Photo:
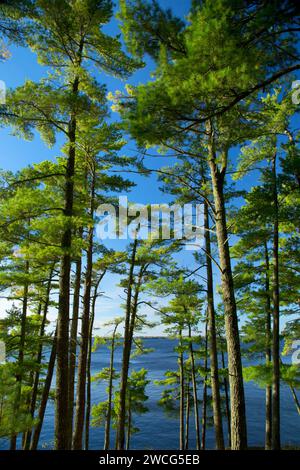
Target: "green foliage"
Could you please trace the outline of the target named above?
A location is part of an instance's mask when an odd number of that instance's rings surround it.
[[[299,226],[300,214],[299,129],[296,124],[298,109],[292,102],[290,84],[285,77],[299,69],[298,19],[296,2],[239,2],[235,0],[193,0],[187,18],[178,18],[158,1],[120,0],[118,18],[123,38],[109,34],[114,6],[112,0],[52,0],[20,1],[8,0],[0,4],[0,60],[9,58],[5,40],[30,48],[46,73],[38,83],[30,80],[7,92],[6,104],[0,106],[0,125],[11,127],[12,135],[30,140],[38,133],[48,147],[61,146],[54,161],[45,160],[14,172],[0,171],[0,288],[2,297],[15,303],[0,321],[0,339],[6,343],[8,362],[0,366],[0,437],[12,437],[33,429],[48,367],[45,350],[53,344],[52,326],[47,317],[49,308],[57,309],[61,257],[70,259],[71,266],[81,260],[81,287],[87,270],[86,253],[91,244],[90,231],[100,219],[95,210],[100,203],[117,204],[117,193],[128,192],[135,184],[121,175],[131,166],[143,177],[151,173],[140,158],[120,154],[126,143],[124,131],[134,139],[145,158],[149,147],[172,158],[170,165],[156,170],[163,192],[172,196],[175,203],[206,202],[208,206],[215,278],[220,279],[215,235],[218,213],[213,176],[222,188],[225,210],[230,216],[223,228],[232,244],[231,255],[238,312],[243,319],[240,328],[244,345],[243,354],[266,362],[244,368],[244,379],[265,387],[272,384],[272,363],[266,357],[272,346],[273,273],[274,259],[272,248],[275,214],[279,222],[279,274],[281,315],[287,319],[283,330],[284,346],[283,355],[291,353],[293,341],[299,339],[299,319],[290,316],[299,313],[300,277],[300,251]],[[145,305],[156,312],[168,336],[176,341],[174,348],[178,361],[176,370],[166,371],[164,380],[156,382],[163,388],[160,404],[167,413],[178,414],[181,374],[186,384],[184,402],[193,404],[191,376],[195,361],[196,383],[208,389],[207,404],[210,421],[211,404],[208,351],[209,337],[203,339],[201,332],[207,324],[207,285],[205,251],[194,253],[197,269],[193,271],[175,261],[181,243],[153,239],[133,241],[124,251],[113,251],[97,241],[92,233],[92,283],[95,311],[98,285],[107,271],[117,276],[126,296],[125,318],[118,317],[104,327],[110,330],[106,337],[101,333],[93,339],[92,350],[108,348],[112,362],[92,376],[93,383],[106,385],[107,398],[92,407],[92,426],[104,426],[109,418],[116,429],[120,414],[119,374],[114,363],[115,348],[125,344],[118,330],[124,322],[130,360],[151,351],[136,334],[156,324],[146,318]],[[126,426],[128,436],[139,431],[134,422],[136,416],[147,412],[147,388],[149,381],[146,369],[136,371],[129,368],[126,396]],[[144,64],[144,56],[155,62],[150,81],[108,94],[123,121],[112,121],[107,104],[107,89],[101,78],[102,72],[124,80]],[[281,379],[293,390],[299,388],[299,367],[281,363]],[[224,335],[224,308],[222,304],[217,316],[218,352],[228,352]],[[255,180],[245,192],[232,184],[254,174]],[[142,215],[138,218],[129,217],[131,228],[148,223]],[[225,362],[220,370],[220,385],[229,376]],[[38,382],[34,410],[30,410],[35,378]],[[71,242],[64,244],[64,238],[70,228]],[[56,390],[51,390],[48,400],[56,399]],[[276,176],[270,165],[276,156]],[[274,187],[279,204],[278,211],[274,203]],[[71,286],[75,289],[76,280],[72,271]],[[212,153],[216,166],[211,171]],[[65,197],[72,186],[72,198]],[[74,156],[74,172],[69,169]],[[124,43],[133,58],[123,50]],[[221,285],[214,295],[225,289]]]
[[[268,385],[272,385],[272,366],[270,365],[254,365],[256,366],[251,366],[243,368],[244,378],[247,381],[253,381],[258,384],[259,387],[264,388]]]

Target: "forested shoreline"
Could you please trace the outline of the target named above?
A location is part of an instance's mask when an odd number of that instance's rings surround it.
[[[179,17],[161,1],[121,0],[115,5],[109,0],[6,0],[0,4],[0,55],[3,68],[10,59],[10,49],[17,46],[32,52],[45,75],[38,81],[27,79],[23,85],[1,91],[0,126],[11,132],[11,139],[42,140],[49,149],[61,145],[57,156],[12,171],[2,168],[0,175],[0,274],[1,296],[11,307],[1,313],[0,340],[6,351],[6,359],[0,364],[0,437],[9,441],[10,450],[37,450],[48,402],[55,401],[55,450],[89,450],[91,426],[104,427],[104,442],[99,442],[99,449],[130,449],[135,429],[135,417],[147,411],[148,370],[134,368],[134,357],[150,353],[141,337],[157,325],[176,343],[177,370],[165,370],[165,378],[157,384],[161,389],[160,407],[177,416],[179,425],[178,450],[189,449],[190,420],[194,423],[197,450],[205,449],[205,435],[208,424],[214,427],[216,449],[244,450],[248,448],[244,382],[252,381],[265,390],[265,441],[260,444],[267,450],[284,448],[285,436],[280,424],[281,385],[288,386],[299,415],[300,409],[299,386],[300,211],[299,40],[300,25],[299,8],[296,1],[194,0],[188,3],[189,15]],[[167,237],[163,222],[159,231],[144,239],[141,234],[150,221],[141,206],[123,213],[118,198],[137,187],[143,195],[144,188],[135,176],[152,178],[171,206],[197,205],[202,208],[201,243],[176,237],[175,214]],[[98,208],[113,207],[128,225],[128,237],[119,228],[118,237],[129,242],[124,250],[100,239],[98,228],[106,214]],[[115,290],[121,289],[120,308],[100,330],[97,324],[107,314],[99,310],[99,299],[111,294],[102,288],[106,279],[116,280]],[[94,375],[90,372],[94,352],[109,349],[109,364]],[[94,405],[90,397],[93,382],[106,384],[106,399]],[[145,82],[132,86],[131,77],[146,66],[152,71]],[[120,91],[110,91],[106,76],[120,79]],[[122,348],[121,369],[116,368],[115,348]],[[153,169],[148,163],[152,154],[161,165]],[[255,365],[245,366],[246,358],[260,359]],[[190,257],[184,255],[188,241]],[[128,151],[128,141],[135,151]]]

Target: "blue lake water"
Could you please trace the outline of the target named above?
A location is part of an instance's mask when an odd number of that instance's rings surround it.
[[[132,436],[131,443],[131,449],[178,449],[178,443],[179,426],[177,417],[166,415],[157,403],[160,397],[162,387],[153,384],[154,380],[164,379],[164,372],[169,369],[176,370],[176,354],[173,350],[174,341],[162,338],[149,338],[144,340],[144,347],[155,349],[151,353],[137,357],[132,361],[132,368],[138,370],[144,366],[148,371],[148,377],[151,381],[147,388],[147,394],[149,398],[146,404],[150,411],[145,414],[134,418],[135,424],[141,431]],[[249,446],[263,446],[264,442],[265,410],[265,391],[253,383],[245,383],[248,432]],[[291,392],[287,386],[282,385],[281,392],[281,421],[282,441],[284,445],[295,445],[300,446],[300,417],[297,412]],[[53,448],[54,420],[54,405],[51,401],[47,407],[45,418],[40,440],[40,448],[49,449]],[[109,349],[102,347],[92,355],[92,374],[99,372],[102,368],[108,366],[109,360]],[[103,449],[104,432],[103,428],[90,428],[90,449]],[[94,383],[92,387],[92,399],[93,403],[105,400],[105,384],[98,385]],[[208,426],[206,443],[208,448],[214,448],[214,429]],[[191,430],[190,449],[196,448],[193,430],[193,416],[191,414]],[[119,348],[116,353],[116,360],[115,367],[119,369],[121,362],[121,351]],[[0,448],[7,449],[7,441],[3,440],[0,443]],[[198,395],[201,399],[202,389]],[[224,429],[226,434],[224,418]]]

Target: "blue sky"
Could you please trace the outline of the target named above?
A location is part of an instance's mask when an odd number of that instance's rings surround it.
[[[30,164],[40,162],[46,159],[55,159],[59,154],[60,141],[50,150],[41,140],[37,133],[33,141],[28,142],[11,135],[9,128],[0,128],[1,145],[0,160],[0,168],[10,170],[16,170]],[[46,76],[46,68],[38,65],[35,54],[26,49],[9,45],[11,55],[10,59],[5,62],[0,63],[0,79],[6,83],[7,88],[13,88],[22,84],[28,79],[37,81]],[[111,318],[123,314],[120,306],[122,291],[114,287],[118,280],[116,276],[108,275],[103,282],[101,290],[106,293],[98,302],[97,307],[96,326],[99,327]],[[137,175],[123,174],[135,182],[136,186],[129,195],[129,201],[143,203],[153,203],[170,202],[171,198],[160,191],[155,174],[147,178]],[[161,0],[162,6],[171,8],[175,14],[182,17],[188,13],[190,0]],[[130,84],[135,85],[146,82],[150,77],[151,72],[154,68],[154,64],[148,59],[146,67],[138,71],[126,81]],[[115,91],[124,87],[124,82],[100,73],[97,78],[100,82],[105,83],[108,91]],[[150,168],[157,168],[170,163],[170,158],[158,156],[148,158],[145,163]],[[193,257],[190,252],[183,251],[179,258],[185,266],[194,267]],[[119,33],[116,19],[106,27],[106,31],[112,34]],[[135,142],[129,141],[126,147],[126,154],[136,154]],[[243,180],[242,186],[247,189],[252,185],[254,175],[252,174]],[[155,335],[162,333],[162,327],[158,326],[147,333]],[[3,300],[0,304],[0,316],[2,316],[8,304]],[[116,249],[123,247],[121,243],[110,241],[109,246]],[[151,319],[156,319],[151,310],[147,309]],[[55,312],[51,311],[51,320],[55,319]],[[112,119],[118,119],[117,115],[113,112]],[[218,276],[215,272],[215,279],[218,283]]]

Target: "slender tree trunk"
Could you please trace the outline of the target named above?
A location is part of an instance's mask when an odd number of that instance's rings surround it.
[[[87,371],[86,394],[86,403],[85,426],[85,450],[89,450],[89,435],[90,423],[91,401],[91,360],[92,346],[92,342],[93,320],[91,319],[90,331],[89,336],[88,354],[87,363]]]
[[[189,433],[190,413],[190,379],[191,378],[187,377],[186,394],[186,414],[185,433],[185,445],[184,447],[187,451],[189,448]]]
[[[213,131],[209,122],[207,128],[209,135],[208,147],[209,155],[209,165],[212,183],[215,209],[215,219],[221,272],[222,286],[222,291],[225,315],[225,324],[228,356],[231,414],[231,428],[232,450],[242,450],[247,448],[247,439],[246,416],[244,390],[242,366],[240,344],[238,322],[231,264],[228,239],[225,204],[223,190],[225,173],[225,169],[220,171],[217,164],[213,138]]]
[[[268,385],[266,388],[266,416],[265,437],[265,449],[267,450],[271,450],[272,446],[272,387]]]
[[[92,224],[88,230],[88,242],[87,259],[84,290],[83,303],[83,308],[81,330],[81,343],[78,364],[78,376],[76,402],[76,410],[73,441],[73,449],[78,450],[82,449],[82,445],[84,425],[85,416],[86,394],[87,363],[89,339],[91,292],[93,260],[93,250],[94,228]],[[93,220],[94,212],[95,180],[95,174],[93,174],[93,178],[91,186],[91,203],[90,214],[91,220]]]
[[[207,417],[207,369],[208,347],[208,320],[206,320],[205,331],[205,351],[204,368],[205,372],[203,390],[202,412],[202,432],[201,449],[205,451],[206,445],[206,439]]]
[[[229,392],[228,381],[226,377],[224,377],[223,382],[225,396],[226,416],[227,420],[228,438],[228,447],[231,448],[231,428],[230,409],[230,405]],[[224,370],[226,369],[225,356],[223,351],[221,351],[222,363],[222,367]]]
[[[69,408],[68,417],[68,425],[69,449],[72,445],[73,426],[74,412],[75,379],[76,363],[77,340],[79,312],[80,300],[81,279],[82,263],[82,259],[80,256],[76,261],[76,268],[74,284],[73,303],[73,307],[70,337],[69,365],[69,378],[68,391],[69,399],[68,404]],[[82,229],[80,229],[79,237],[82,238]]]
[[[120,400],[120,407],[118,423],[118,429],[117,434],[118,438],[117,445],[117,449],[122,450],[124,449],[125,441],[125,433],[126,411],[126,394],[128,377],[129,367],[129,360],[127,360],[127,356],[130,356],[129,345],[124,343],[128,341],[125,335],[124,337],[123,356],[121,377]]]
[[[130,329],[132,305],[132,291],[134,279],[134,272],[137,244],[137,238],[135,238],[133,246],[131,260],[128,279],[126,313],[124,332],[123,354],[122,361],[121,379],[120,388],[120,399],[117,436],[117,449],[122,450],[124,449],[125,441],[126,401],[126,394],[128,377],[130,353],[131,344],[130,343]]]
[[[108,406],[106,419],[105,426],[105,433],[104,450],[108,450],[110,447],[110,436],[111,418],[112,406],[113,384],[114,364],[115,342],[116,331],[117,331],[118,326],[116,323],[116,325],[113,332],[111,345],[110,364],[109,378],[108,391]]]
[[[85,450],[89,450],[89,435],[90,423],[91,401],[91,356],[92,354],[93,330],[95,315],[95,309],[97,297],[97,293],[99,285],[106,271],[104,271],[96,283],[93,294],[92,299],[91,315],[89,329],[89,340],[88,349],[87,372],[87,379],[86,392],[87,396],[86,405],[85,433]]]
[[[289,385],[290,389],[292,393],[293,398],[295,403],[298,414],[300,415],[300,403],[298,398],[294,387],[290,384]]]
[[[115,435],[115,449],[118,449],[119,442],[118,427],[117,427]]]
[[[55,365],[57,349],[57,327],[55,333],[53,340],[49,361],[47,374],[44,385],[40,405],[38,415],[38,422],[34,430],[30,447],[30,450],[37,450],[39,440],[44,418],[46,408],[47,404],[52,381],[53,373]]]
[[[219,378],[218,367],[218,358],[216,333],[214,300],[213,283],[213,277],[211,253],[210,230],[208,205],[206,201],[204,204],[204,217],[205,239],[206,260],[207,272],[207,308],[208,320],[209,342],[210,364],[213,414],[214,426],[215,430],[216,448],[220,450],[224,450],[224,439],[222,422],[221,403]]]
[[[129,326],[129,330],[127,335],[126,346],[126,355],[124,358],[125,362],[123,362],[122,370],[127,374],[125,392],[125,400],[124,407],[125,405],[124,413],[126,416],[126,401],[127,383],[129,371],[130,361],[130,356],[132,347],[134,331],[138,304],[138,300],[141,284],[143,272],[143,267],[141,267],[139,272],[131,305],[131,313]],[[125,432],[125,420],[124,422],[124,434]],[[132,298],[132,293],[131,296]],[[124,438],[125,440],[125,435]]]
[[[191,339],[191,328],[189,325],[189,336],[190,340],[189,347],[190,352],[191,368],[191,374],[193,390],[194,413],[195,421],[196,444],[197,450],[201,449],[200,433],[199,418],[199,412],[198,399],[197,386],[196,375],[195,360],[193,346]]]
[[[292,152],[292,159],[296,161],[298,153],[297,146],[294,138],[291,132],[287,130],[285,131],[288,136],[290,143],[292,147],[291,154]],[[299,191],[300,189],[300,172],[299,165],[298,165],[293,168],[293,172]]]
[[[180,330],[180,347],[179,360],[178,358],[179,364],[179,369],[180,391],[180,402],[179,419],[180,423],[179,430],[179,448],[180,450],[184,450],[185,439],[184,420],[184,413],[185,395],[185,391],[184,368],[184,362],[182,348],[182,333]]]
[[[53,272],[54,266],[50,271],[49,278],[46,289],[46,294],[45,294],[43,314],[42,320],[40,328],[40,335],[39,333],[40,342],[36,359],[36,361],[38,368],[35,374],[33,383],[31,399],[30,406],[30,413],[33,419],[34,415],[36,406],[38,392],[40,373],[40,368],[42,360],[43,346],[43,339],[45,334],[45,330],[47,319],[48,310],[50,298],[51,285],[52,281]],[[26,432],[23,449],[28,451],[30,447],[31,438],[32,434],[32,428]]]
[[[20,340],[18,356],[18,362],[17,360],[19,370],[16,376],[16,390],[15,403],[13,415],[12,419],[14,423],[18,416],[18,412],[22,396],[23,365],[24,361],[25,338],[26,336],[27,311],[28,303],[28,292],[29,284],[26,278],[24,285],[23,299],[22,306],[21,324],[20,333]],[[12,434],[10,442],[10,450],[16,450],[17,434]],[[25,263],[25,275],[29,275],[29,263],[27,260]],[[15,426],[13,424],[13,429]]]
[[[34,394],[34,381],[37,371],[31,370],[29,376],[28,385],[32,391],[32,394],[28,393],[26,403],[26,408],[28,413],[30,413],[33,419],[35,408],[33,408],[33,412],[31,414],[31,406],[32,398]],[[26,442],[28,438],[28,435],[31,436],[32,432],[32,428],[23,432],[22,439],[22,448],[23,450],[27,450],[29,449],[25,449],[26,446]],[[42,306],[42,301],[40,301],[38,307],[38,311],[37,315],[40,317],[41,316]],[[37,353],[36,362],[38,368],[42,360],[38,361],[38,355]],[[41,334],[41,327],[40,329],[40,336]],[[29,444],[30,442],[30,438],[29,439]]]
[[[273,184],[274,223],[273,232],[273,355],[273,379],[272,402],[272,448],[275,450],[279,450],[281,445],[280,442],[280,335],[280,309],[279,286],[279,232],[278,209],[277,173],[276,170],[276,153],[272,160]]]
[[[71,116],[68,133],[69,147],[66,169],[64,216],[67,218],[68,222],[62,237],[61,246],[63,253],[61,260],[59,287],[58,320],[57,327],[57,353],[56,376],[56,403],[55,426],[55,450],[64,450],[69,449],[70,442],[69,429],[69,421],[68,417],[69,407],[68,401],[69,395],[68,389],[69,375],[69,324],[70,290],[71,255],[72,237],[71,218],[73,214],[74,184],[75,163],[76,151],[75,147],[76,141],[76,130],[77,126],[76,113],[74,112]],[[76,77],[72,86],[73,100],[77,99],[79,91],[79,77]]]
[[[264,245],[265,253],[265,260],[266,270],[265,281],[266,303],[266,351],[265,358],[266,366],[269,367],[272,359],[271,354],[271,306],[270,289],[269,268],[270,270],[269,256],[267,243],[266,241]],[[265,435],[265,450],[271,450],[272,446],[272,389],[271,385],[266,385],[266,412]]]
[[[28,434],[29,433],[31,433],[31,429],[27,429],[29,430],[23,431],[22,436],[22,442],[21,447],[24,451],[25,449],[26,442]],[[34,370],[30,371],[29,378],[27,386],[31,389],[33,388],[34,376]],[[27,412],[30,413],[31,396],[29,392],[27,395],[27,397],[25,403],[25,407]]]
[[[131,410],[131,400],[129,400],[128,409],[128,420],[127,431],[126,446],[126,450],[129,450],[130,446],[131,428],[132,417]]]

